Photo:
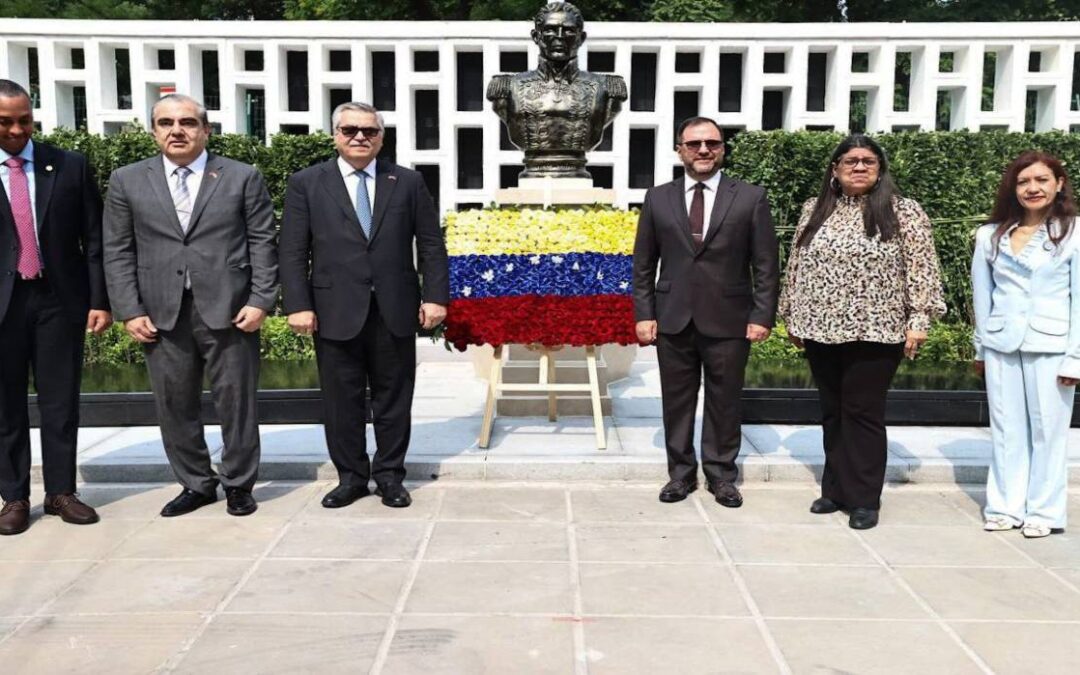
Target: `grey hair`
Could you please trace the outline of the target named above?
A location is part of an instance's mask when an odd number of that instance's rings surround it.
[[[209,127],[210,125],[206,108],[201,102],[187,95],[176,93],[164,95],[156,101],[151,109],[151,126],[153,126],[156,109],[162,103],[167,102],[188,103],[193,104],[196,110],[196,114],[204,127]]]
[[[7,79],[0,79],[0,97],[9,98],[15,98],[24,96],[29,100],[31,97],[27,90],[15,81]]]
[[[351,111],[362,112],[372,114],[376,117],[377,123],[380,130],[385,130],[384,120],[381,114],[375,107],[370,104],[362,102],[345,102],[337,106],[332,113],[332,126],[335,131],[338,127],[342,113],[346,111]]]

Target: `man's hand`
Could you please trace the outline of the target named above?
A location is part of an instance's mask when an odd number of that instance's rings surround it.
[[[318,331],[318,323],[316,314],[312,311],[301,311],[292,313],[287,316],[287,322],[291,330],[296,333],[302,335],[311,335]]]
[[[980,376],[985,376],[985,360],[974,360],[972,363],[974,371]]]
[[[152,343],[157,341],[157,330],[148,316],[143,315],[129,319],[124,322],[124,327],[127,333],[138,342],[145,343]]]
[[[232,320],[235,327],[244,332],[250,333],[259,330],[267,315],[266,310],[251,306],[244,306]]]
[[[657,321],[653,320],[637,321],[635,328],[637,337],[640,343],[645,344],[650,344],[655,342],[657,338]]]
[[[926,341],[928,336],[926,332],[920,331],[908,330],[906,333],[906,340],[904,348],[904,354],[909,359],[915,359],[917,355],[920,346]]]
[[[432,329],[439,325],[445,318],[447,314],[447,310],[446,306],[435,303],[422,303],[419,309],[419,313],[418,317],[420,325],[426,330]]]
[[[111,313],[106,310],[92,310],[89,311],[86,326],[86,331],[95,334],[102,334],[113,322]]]
[[[769,336],[771,332],[771,329],[757,324],[747,323],[746,338],[747,339],[752,342],[760,342],[766,340]]]

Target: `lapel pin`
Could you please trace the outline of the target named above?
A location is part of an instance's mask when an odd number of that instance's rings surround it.
[[[215,180],[218,176],[218,173],[215,171],[211,171],[209,174],[211,178],[215,178]]]
[[[53,171],[53,167],[51,164],[45,166],[45,171],[47,172],[51,172]]]
[[[392,175],[387,176],[387,179],[391,181],[396,181],[397,179],[396,175],[390,174]]]

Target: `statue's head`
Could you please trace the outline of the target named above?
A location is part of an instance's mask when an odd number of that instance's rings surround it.
[[[538,46],[543,59],[559,62],[564,62],[576,58],[578,50],[586,37],[583,27],[584,23],[582,14],[578,8],[567,2],[551,2],[541,8],[534,18],[534,28],[531,34],[534,41]]]

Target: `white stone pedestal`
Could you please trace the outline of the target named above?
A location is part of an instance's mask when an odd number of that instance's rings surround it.
[[[519,181],[518,187],[501,189],[496,192],[495,201],[500,205],[542,206],[561,205],[580,205],[613,204],[615,195],[614,190],[593,187],[591,179],[583,178],[526,178]]]

